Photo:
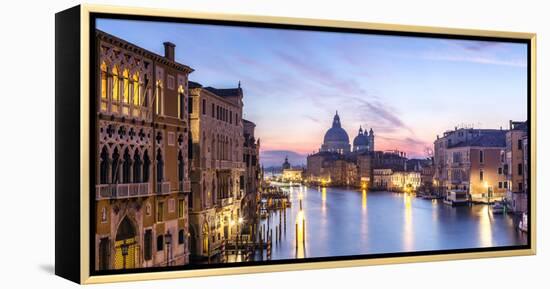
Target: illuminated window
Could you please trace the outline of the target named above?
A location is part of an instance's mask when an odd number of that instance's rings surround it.
[[[112,109],[115,113],[119,111],[119,105],[118,103],[120,99],[119,91],[120,89],[119,78],[118,73],[118,69],[115,65],[112,70],[113,77],[112,88]]]
[[[140,89],[139,76],[137,72],[133,75],[133,105],[137,107],[141,105],[141,98]]]
[[[107,110],[107,101],[106,103],[107,97],[107,66],[104,61],[101,64],[101,70],[100,74],[101,82],[101,108],[102,112]]]
[[[123,99],[124,103],[129,103],[129,70],[127,69],[126,68],[123,72]]]
[[[124,116],[129,114],[129,107],[125,105],[129,104],[130,100],[128,99],[130,98],[129,91],[130,84],[129,81],[129,70],[127,69],[126,68],[123,72],[123,98],[122,98],[124,106],[122,108]]]
[[[161,81],[158,81],[156,86],[155,99],[155,110],[157,115],[162,114],[163,114],[163,90]]]

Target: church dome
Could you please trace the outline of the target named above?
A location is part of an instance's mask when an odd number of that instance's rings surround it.
[[[343,128],[339,127],[331,127],[326,133],[324,137],[324,143],[334,142],[338,142],[349,143],[349,137],[347,133]]]
[[[323,144],[321,147],[321,151],[335,152],[342,153],[348,153],[350,150],[350,144],[349,137],[347,133],[341,126],[340,119],[337,111],[333,121],[332,126],[325,134]]]
[[[354,147],[363,146],[367,146],[369,145],[369,141],[368,136],[364,133],[363,132],[362,128],[360,128],[359,131],[358,135],[354,138],[353,145]]]
[[[340,142],[344,143],[349,144],[349,137],[346,131],[341,127],[340,120],[338,113],[336,113],[333,120],[333,124],[331,128],[325,133],[324,139],[324,143],[331,143]]]

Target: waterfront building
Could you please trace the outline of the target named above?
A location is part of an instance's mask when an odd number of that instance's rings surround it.
[[[434,173],[435,171],[433,163],[433,158],[430,158],[430,165],[426,166],[423,166],[420,171],[421,175],[421,184],[422,190],[426,193],[432,193],[434,188]]]
[[[505,196],[506,188],[505,176],[502,172],[505,164],[506,131],[501,129],[490,129],[478,130],[469,128],[467,129],[457,129],[451,132],[446,132],[443,138],[438,138],[435,142],[435,171],[434,182],[444,191],[454,189],[466,190],[473,201],[482,202],[500,200]]]
[[[261,177],[261,171],[259,158],[260,140],[255,138],[255,128],[256,126],[253,122],[243,119],[243,135],[244,139],[243,152],[243,160],[245,164],[245,170],[244,177],[245,185],[242,211],[246,222],[253,222],[253,220],[256,216],[257,205],[260,201]]]
[[[282,179],[285,182],[294,182],[298,183],[302,181],[303,169],[299,168],[293,168],[289,169],[285,169],[283,170]]]
[[[420,172],[412,171],[400,171],[396,172],[392,172],[391,177],[390,187],[388,189],[392,191],[405,192],[415,192],[421,184],[421,176]]]
[[[188,264],[189,260],[188,239],[188,196],[190,189],[188,174],[188,116],[187,112],[188,76],[193,70],[189,66],[176,62],[174,53],[175,45],[168,42],[164,43],[165,55],[161,56],[96,29],[97,75],[95,103],[96,145],[94,149],[96,164],[94,225],[95,269],[100,270],[137,268]]]
[[[387,190],[390,188],[392,180],[392,173],[393,175],[392,169],[374,169],[373,172],[373,177],[372,188],[376,190]]]
[[[407,158],[405,153],[397,150],[390,150],[386,151],[374,151],[372,155],[372,165],[374,169],[391,169],[394,171],[405,171],[406,169]]]
[[[281,178],[283,182],[300,182],[302,181],[303,173],[303,169],[301,168],[293,168],[288,160],[288,157],[285,157],[285,161],[282,165],[282,176]]]
[[[366,189],[370,187],[374,187],[373,169],[388,169],[396,171],[405,171],[407,159],[405,152],[395,151],[374,151],[375,136],[372,128],[367,132],[360,127],[358,133],[353,142],[353,149],[349,151],[349,139],[347,134],[341,126],[340,117],[337,112],[334,117],[332,126],[326,133],[320,151],[307,156],[307,169],[304,177],[310,182],[327,185],[350,186],[360,187]]]
[[[527,212],[527,188],[526,184],[528,183],[527,160],[528,155],[527,136],[527,122],[522,122],[510,121],[509,125],[509,129],[506,135],[506,162],[504,166],[503,173],[506,177],[505,186],[507,189],[506,197],[509,203],[510,208],[515,212]]]
[[[223,241],[233,241],[237,235],[242,221],[241,207],[245,188],[245,166],[243,159],[244,130],[242,117],[243,93],[241,87],[226,89],[218,89],[211,87],[205,87],[195,82],[189,82],[189,101],[190,105],[189,112],[192,150],[191,179],[192,192],[189,198],[190,244],[190,251],[194,259],[201,260],[210,260],[221,257]]]
[[[442,136],[437,135],[434,145],[434,188],[436,192],[442,195],[445,195],[447,190],[448,170],[447,166],[448,162],[447,158],[448,154],[447,149],[450,147],[459,143],[471,141],[485,135],[498,134],[502,130],[490,129],[477,129],[470,127],[455,127],[454,130],[445,131]]]
[[[282,165],[282,170],[289,169],[291,169],[291,165],[289,161],[288,162],[288,157],[285,157],[285,160],[283,164]]]

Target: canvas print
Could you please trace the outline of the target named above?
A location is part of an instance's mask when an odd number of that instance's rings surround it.
[[[336,30],[244,24],[128,19],[97,17],[93,33],[93,113],[94,189],[92,196],[92,268],[98,273],[165,268],[178,270],[326,260],[523,248],[529,245],[529,138],[528,43],[519,41]]]

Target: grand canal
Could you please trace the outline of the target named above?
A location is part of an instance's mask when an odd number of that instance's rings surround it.
[[[272,260],[285,259],[336,256],[438,250],[520,245],[526,244],[527,236],[517,230],[517,220],[513,216],[492,214],[487,205],[474,205],[467,207],[451,207],[444,204],[439,200],[425,200],[412,195],[388,192],[371,192],[340,188],[300,187],[285,188],[289,193],[292,206],[284,211],[275,211],[270,214],[269,220],[262,220],[262,225],[269,223],[269,228],[273,231]],[[277,239],[276,229],[281,226],[280,242]],[[302,199],[302,210],[300,210],[300,199]],[[296,231],[299,237],[296,241]]]

